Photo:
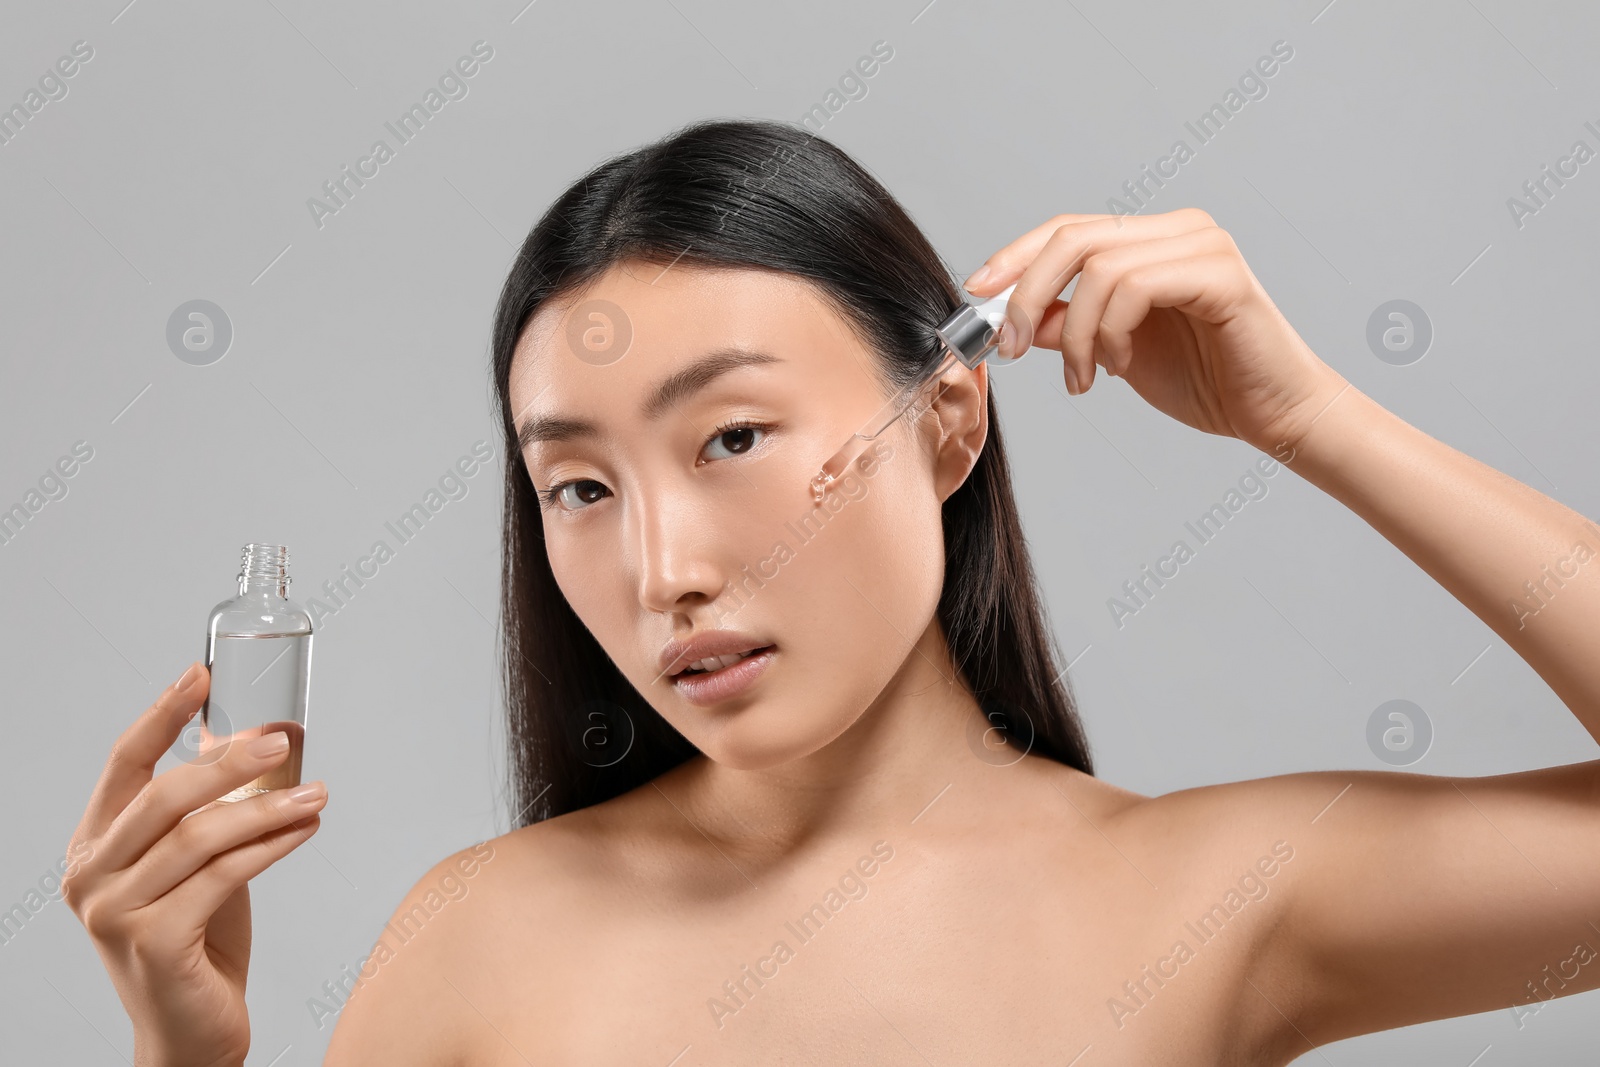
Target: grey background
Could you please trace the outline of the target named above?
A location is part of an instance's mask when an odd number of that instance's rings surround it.
[[[202,650],[206,612],[232,592],[240,545],[260,538],[290,545],[297,597],[355,561],[479,439],[497,444],[487,388],[488,316],[517,242],[560,189],[594,163],[705,116],[801,117],[880,38],[895,55],[823,129],[899,196],[961,277],[1014,236],[1059,212],[1095,212],[1176,139],[1280,39],[1295,54],[1149,204],[1150,213],[1198,204],[1230,231],[1275,301],[1316,353],[1413,425],[1592,516],[1598,515],[1592,315],[1600,161],[1589,164],[1519,229],[1505,202],[1600,120],[1593,8],[1487,0],[1380,5],[1359,0],[1188,4],[829,2],[766,7],[702,0],[319,5],[300,0],[215,4],[112,0],[88,5],[9,5],[0,37],[0,105],[10,105],[80,39],[95,55],[0,153],[5,252],[0,258],[0,506],[10,508],[79,439],[95,456],[0,554],[6,729],[0,910],[17,903],[61,855],[114,736]],[[1413,700],[1435,732],[1417,772],[1479,775],[1591,759],[1596,745],[1535,674],[1481,623],[1356,516],[1285,471],[1121,630],[1105,603],[1246,473],[1258,453],[1167,421],[1114,378],[1067,399],[1054,355],[1040,350],[994,379],[1037,565],[1103,778],[1145,793],[1316,768],[1384,768],[1366,740],[1368,716],[1386,700]],[[306,774],[331,783],[320,835],[252,885],[258,935],[250,983],[254,1064],[316,1064],[333,1028],[314,1025],[306,1001],[365,954],[403,891],[441,856],[507,828],[495,659],[499,465],[488,467],[318,632]],[[86,935],[57,899],[0,949],[0,1037],[6,1062],[117,1063],[132,1057],[131,1030]],[[1552,1002],[1519,1029],[1509,1009],[1363,1037],[1307,1054],[1303,1064],[1592,1063],[1595,993]],[[495,52],[456,99],[319,230],[305,202],[376,139],[480,38]],[[1420,305],[1435,331],[1427,356],[1405,367],[1386,364],[1366,344],[1368,316],[1395,298]],[[224,308],[235,336],[221,361],[193,367],[167,348],[168,315],[195,298]]]

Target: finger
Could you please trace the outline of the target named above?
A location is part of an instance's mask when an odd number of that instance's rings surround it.
[[[1016,278],[1035,258],[1056,230],[1065,225],[1106,219],[1117,220],[1120,216],[1105,214],[1061,214],[1025,233],[992,254],[964,286],[972,295],[994,295]]]
[[[163,911],[172,915],[172,921],[189,924],[184,928],[193,929],[193,919],[203,923],[240,887],[307,841],[320,827],[320,814],[312,814],[289,825],[276,828],[213,857],[197,871],[163,897]]]
[[[1046,311],[1037,328],[1035,346],[1056,350],[1060,350],[1065,319],[1070,310],[1072,302],[1056,300]],[[1064,379],[1070,394],[1080,395],[1089,389],[1095,377],[1097,364],[1106,357],[1097,336],[1094,341],[1093,357],[1085,369],[1080,370],[1070,361],[1063,359]]]
[[[1115,333],[1116,346],[1101,323],[1114,292],[1132,270],[1166,260],[1183,260],[1233,249],[1233,243],[1225,231],[1213,226],[1187,232],[1178,236],[1148,240],[1092,253],[1084,260],[1073,296],[1053,344],[1039,341],[1047,347],[1058,347],[1080,382],[1089,381],[1098,353],[1103,365],[1111,374],[1122,374],[1132,356],[1132,341],[1127,331]],[[1129,331],[1139,323],[1125,325]]]
[[[111,893],[125,909],[140,908],[163,896],[217,856],[243,844],[292,825],[323,809],[328,795],[322,782],[313,782],[294,789],[277,789],[241,802],[217,805],[189,816],[147,850],[121,877]]]
[[[1118,217],[1064,225],[1049,236],[1032,261],[1025,266],[1008,301],[1001,353],[1004,358],[1017,358],[1032,346],[1036,329],[1049,305],[1062,293],[1090,255],[1113,248],[1182,234],[1214,225],[1209,215],[1198,209],[1189,208],[1154,216]]]
[[[185,816],[257,778],[286,759],[289,751],[286,733],[277,730],[255,738],[236,735],[213,751],[221,754],[213,760],[182,764],[149,781],[109,826],[96,846],[96,861],[103,870],[120,870],[132,865],[159,840],[174,830]]]
[[[120,735],[113,745],[103,771],[92,793],[79,828],[79,836],[97,838],[152,778],[155,764],[170,748],[184,726],[203,705],[209,686],[209,672],[197,661]]]
[[[1124,374],[1131,359],[1131,333],[1154,306],[1175,308],[1208,322],[1224,322],[1246,289],[1238,268],[1242,261],[1232,253],[1214,252],[1187,259],[1166,259],[1148,263],[1130,270],[1119,281],[1102,316],[1100,334],[1118,374]]]

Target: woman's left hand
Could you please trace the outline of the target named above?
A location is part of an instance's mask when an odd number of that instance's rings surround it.
[[[1244,261],[1232,238],[1203,210],[1188,208],[1151,216],[1061,215],[1024,235],[991,256],[966,286],[974,294],[987,297],[1015,281],[1000,353],[1025,352],[1030,345],[1062,351],[1067,390],[1075,395],[1090,388],[1097,364],[1124,380],[1151,405],[1177,420],[1208,433],[1231,436],[1279,456],[1298,447],[1312,420],[1350,384],[1312,352],[1275,306]],[[1075,275],[1079,280],[1070,302],[1057,299]]]

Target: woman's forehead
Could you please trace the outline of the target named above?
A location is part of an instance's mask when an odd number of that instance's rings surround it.
[[[519,411],[541,394],[565,385],[635,392],[677,365],[689,363],[715,350],[734,348],[771,353],[787,360],[817,365],[812,370],[827,374],[869,371],[865,352],[852,330],[812,285],[800,278],[770,271],[631,264],[615,266],[581,289],[547,301],[529,321],[518,341],[511,371],[511,401]]]

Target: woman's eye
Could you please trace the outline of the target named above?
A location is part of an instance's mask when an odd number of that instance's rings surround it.
[[[580,510],[589,504],[603,498],[605,487],[599,482],[581,479],[561,483],[539,493],[543,499],[546,507],[559,503],[562,508],[572,511]]]
[[[711,450],[720,445],[728,450],[728,455],[720,456],[713,454],[708,458],[729,458],[733,455],[748,454],[756,445],[756,435],[766,433],[765,428],[748,425],[731,427],[718,431],[707,444],[707,450]]]

